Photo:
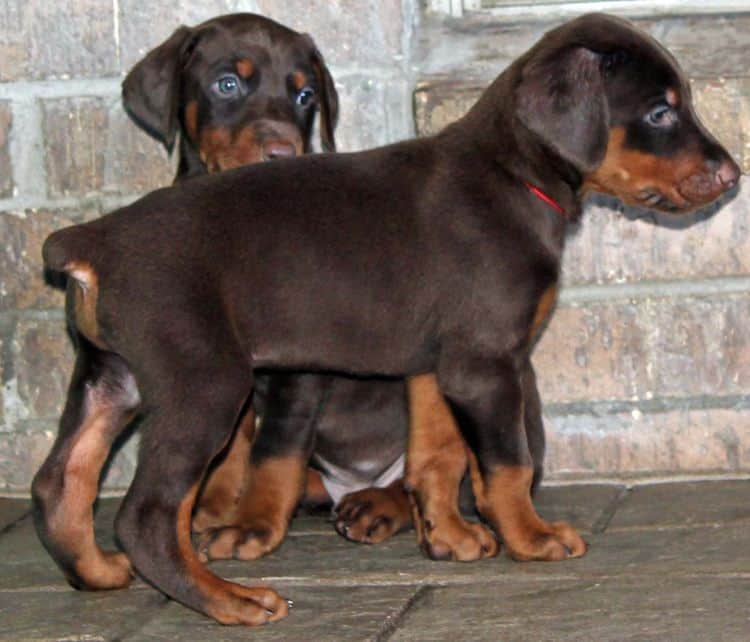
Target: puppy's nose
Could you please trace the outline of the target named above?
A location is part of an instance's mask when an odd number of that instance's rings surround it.
[[[267,161],[282,158],[296,156],[296,148],[292,143],[282,140],[272,140],[264,143],[262,148],[263,152],[263,159]]]
[[[716,179],[726,190],[733,188],[739,180],[740,170],[737,164],[732,159],[728,159],[723,161],[716,172]]]

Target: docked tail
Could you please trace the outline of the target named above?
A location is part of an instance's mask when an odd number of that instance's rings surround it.
[[[83,264],[91,265],[95,252],[99,245],[93,231],[85,225],[76,225],[54,232],[45,240],[42,251],[45,268],[57,272],[65,272],[78,279],[76,268]]]

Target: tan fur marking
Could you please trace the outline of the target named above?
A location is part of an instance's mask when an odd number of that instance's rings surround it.
[[[202,606],[206,614],[223,624],[237,624],[258,625],[284,618],[288,613],[288,603],[273,590],[263,587],[250,587],[227,581],[215,575],[202,564],[193,547],[190,533],[191,516],[195,500],[200,487],[198,482],[189,491],[179,505],[175,527],[179,552],[187,575],[187,580],[195,584],[205,601]]]
[[[75,287],[73,291],[73,312],[75,325],[79,332],[100,349],[107,349],[106,343],[101,339],[97,317],[98,285],[98,278],[91,265],[84,262],[71,262],[65,266],[65,271],[75,280]]]
[[[254,411],[250,407],[242,419],[220,464],[211,471],[198,499],[198,506],[193,521],[193,531],[202,532],[209,528],[228,524],[233,519],[238,501],[247,487],[250,456],[256,425]]]
[[[671,107],[679,108],[681,103],[680,96],[679,92],[673,88],[668,88],[665,95],[668,103]]]
[[[251,77],[254,71],[254,66],[251,60],[247,59],[241,59],[236,62],[235,66],[237,71],[240,76],[246,79]]]
[[[186,131],[191,141],[198,141],[198,105],[197,101],[193,100],[186,105],[184,114]]]
[[[691,202],[681,193],[680,188],[689,177],[704,172],[704,160],[699,152],[685,152],[673,158],[659,157],[624,147],[625,130],[620,127],[611,130],[607,151],[604,160],[598,169],[585,178],[583,191],[591,190],[618,197],[626,203],[638,205],[643,203],[643,198],[638,195],[648,190],[656,190],[680,207],[687,208],[691,206]],[[696,205],[712,200],[721,190],[718,184],[714,192],[703,196],[692,195]]]
[[[414,520],[418,541],[432,557],[471,560],[496,555],[498,546],[490,533],[480,525],[467,523],[458,511],[458,488],[467,465],[467,450],[451,412],[440,391],[434,374],[414,376],[408,380],[410,424],[406,471],[407,486],[413,491],[411,496]]]
[[[73,444],[65,467],[63,491],[50,518],[50,528],[56,539],[65,543],[66,548],[75,558],[76,573],[86,582],[87,587],[107,589],[127,586],[132,576],[132,572],[128,558],[124,554],[106,552],[101,549],[94,538],[93,508],[98,492],[98,483],[101,472],[110,450],[112,428],[131,421],[133,413],[120,418],[119,411],[106,406],[97,408],[85,419]]]
[[[303,89],[308,83],[307,77],[303,72],[299,71],[292,72],[292,83],[296,90],[299,91]]]
[[[308,467],[306,475],[306,480],[304,494],[305,502],[313,505],[326,504],[332,500],[328,491],[323,483],[321,473],[314,469]]]
[[[538,333],[549,317],[554,307],[557,297],[557,286],[552,286],[545,290],[539,300],[532,322],[529,337],[531,341],[535,340],[538,335]]]
[[[533,477],[533,466],[497,466],[483,479],[475,462],[471,462],[472,478],[478,508],[501,535],[511,557],[518,560],[558,560],[584,555],[587,545],[570,526],[564,522],[550,523],[543,520],[537,513],[533,505],[530,494]]]
[[[306,463],[298,454],[282,457],[269,457],[256,466],[250,465],[249,484],[250,492],[240,500],[237,513],[237,522],[243,525],[251,523],[266,522],[274,529],[281,527],[285,530],[303,490],[306,479],[305,470]]]
[[[299,454],[282,457],[269,457],[257,465],[251,465],[247,487],[244,495],[239,501],[235,515],[231,522],[219,528],[205,532],[201,539],[201,547],[207,559],[228,559],[233,557],[244,560],[256,559],[270,552],[280,545],[286,533],[290,520],[302,494],[305,480],[307,460]]]

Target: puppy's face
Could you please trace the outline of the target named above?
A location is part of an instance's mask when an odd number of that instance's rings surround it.
[[[741,171],[728,153],[706,129],[694,110],[689,83],[672,57],[646,35],[636,38],[625,47],[603,57],[601,64],[609,114],[609,138],[603,163],[585,179],[589,188],[615,196],[627,203],[673,213],[686,213],[709,203],[736,185]]]
[[[186,61],[181,73],[182,100],[180,118],[184,133],[199,154],[209,171],[218,171],[251,163],[298,155],[309,151],[314,118],[325,92],[315,67],[316,55],[312,41],[297,34],[284,39],[274,38],[257,21],[242,21],[232,24],[214,23],[198,31],[185,53]]]
[[[165,41],[136,64],[123,82],[123,101],[125,108],[138,125],[160,141],[171,151],[179,130],[185,143],[199,156],[207,171],[217,171],[265,160],[298,155],[309,151],[315,114],[319,112],[321,145],[325,151],[335,151],[334,132],[338,114],[338,97],[331,75],[311,38],[261,16],[250,14],[230,14],[210,20],[195,27],[180,27]]]

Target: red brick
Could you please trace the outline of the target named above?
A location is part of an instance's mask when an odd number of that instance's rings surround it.
[[[45,282],[41,254],[42,245],[47,236],[54,231],[81,220],[83,213],[85,218],[92,218],[99,213],[95,210],[78,210],[46,211],[27,210],[16,213],[0,213],[0,238],[4,238],[4,245],[0,252],[0,312],[31,308],[39,309],[50,308],[61,308],[64,298],[62,292],[51,287]]]
[[[644,399],[668,397],[745,394],[750,387],[750,337],[746,321],[750,312],[750,295],[721,297],[670,299],[666,298],[642,299],[631,302],[592,303],[579,306],[559,306],[534,355],[543,400],[547,403],[558,402]]]
[[[98,193],[117,194],[132,194],[143,193],[171,184],[174,176],[174,162],[170,161],[162,145],[137,128],[127,116],[116,98],[68,98],[44,101],[44,138],[49,192],[51,196],[81,196]]]
[[[657,413],[632,412],[601,416],[581,415],[548,418],[546,424],[548,443],[546,465],[547,477],[556,479],[607,476],[637,477],[680,474],[750,472],[750,432],[744,429],[750,422],[750,411],[746,409],[706,409],[702,410],[675,410]]]
[[[12,345],[13,372],[17,381],[17,390],[19,401],[26,406],[29,419],[57,419],[61,413],[74,361],[72,345],[66,331],[66,324],[62,318],[48,320],[23,318],[18,321]]]
[[[50,2],[46,0],[5,0],[0,7],[0,81],[71,77],[89,77],[110,74],[116,70],[117,55],[114,28],[113,3],[96,0],[77,0],[73,2]]]
[[[104,101],[99,98],[63,98],[43,101],[43,136],[49,195],[55,197],[75,195],[82,196],[99,191],[103,184],[106,138],[108,123],[108,113]]]

